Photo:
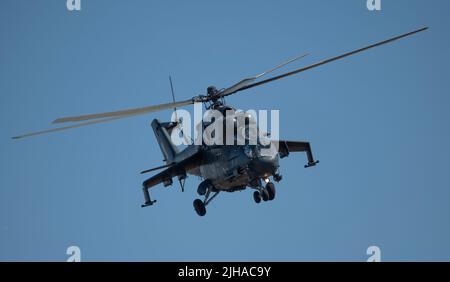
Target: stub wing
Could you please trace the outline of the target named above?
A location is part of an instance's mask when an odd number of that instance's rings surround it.
[[[142,186],[145,188],[150,188],[163,182],[165,186],[172,185],[172,177],[178,176],[182,178],[186,176],[187,171],[197,168],[201,164],[202,158],[202,152],[200,151],[181,161],[170,166],[166,169],[144,181]]]
[[[318,160],[314,160],[310,144],[309,142],[297,141],[293,141],[279,140],[279,153],[281,158],[287,157],[288,156],[290,152],[306,152],[308,160],[308,164],[305,165],[305,167],[310,167],[315,165],[320,162]]]

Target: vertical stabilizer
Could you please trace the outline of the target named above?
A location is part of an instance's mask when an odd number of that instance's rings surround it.
[[[158,143],[163,154],[165,160],[167,164],[172,163],[174,158],[178,152],[177,148],[171,141],[170,134],[172,127],[175,127],[170,123],[160,123],[158,119],[154,119],[151,124]]]

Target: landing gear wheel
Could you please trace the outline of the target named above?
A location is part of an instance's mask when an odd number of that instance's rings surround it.
[[[212,186],[211,182],[208,179],[200,183],[198,187],[197,192],[200,196],[204,196],[207,192]]]
[[[205,205],[203,201],[199,199],[195,199],[197,200],[194,200],[193,205],[195,210],[199,216],[204,216],[206,214],[206,210]]]
[[[275,197],[276,192],[275,187],[275,186],[272,182],[268,182],[266,185],[265,190],[267,190],[269,198],[268,196],[268,198],[270,201],[274,199]]]
[[[264,201],[268,201],[269,199],[269,194],[267,190],[265,189],[261,189],[260,194],[263,200]]]
[[[259,192],[257,191],[256,190],[253,194],[254,201],[257,203],[260,203],[261,201],[261,196]]]

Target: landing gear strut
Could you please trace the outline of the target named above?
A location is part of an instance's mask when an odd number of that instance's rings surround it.
[[[195,210],[199,216],[204,216],[206,213],[206,206],[218,195],[220,191],[215,191],[213,192],[214,188],[213,184],[208,180],[206,180],[201,183],[200,184],[197,190],[198,194],[202,196],[202,195],[206,195],[203,201],[201,199],[197,199],[193,201],[193,205]],[[210,197],[211,193],[212,192],[215,193]]]
[[[143,190],[144,195],[145,203],[141,205],[141,207],[145,207],[153,205],[155,202],[156,204],[156,200],[151,200],[148,189],[149,188],[144,185]]]

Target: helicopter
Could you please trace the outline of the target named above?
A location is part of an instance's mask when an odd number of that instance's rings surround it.
[[[307,162],[305,168],[313,167],[320,162],[313,157],[310,143],[305,141],[269,140],[269,147],[260,143],[253,145],[248,143],[227,145],[207,144],[201,140],[195,143],[187,139],[187,146],[181,151],[173,142],[171,137],[177,129],[186,138],[182,130],[182,120],[175,116],[174,120],[162,123],[156,118],[150,123],[164,158],[165,164],[154,168],[142,171],[141,174],[157,171],[161,171],[144,181],[142,187],[145,202],[140,206],[145,207],[153,205],[157,201],[151,199],[149,189],[162,183],[165,187],[173,185],[173,179],[177,178],[183,192],[185,187],[185,181],[188,175],[201,176],[202,182],[198,185],[197,192],[204,199],[194,199],[193,204],[194,209],[199,216],[204,216],[206,212],[206,206],[221,192],[232,192],[239,191],[249,188],[254,189],[253,198],[256,203],[274,200],[276,193],[275,185],[269,178],[278,183],[283,179],[279,172],[279,160],[295,152],[306,152]],[[74,123],[70,125],[11,137],[15,140],[27,137],[121,119],[163,110],[172,109],[177,113],[177,108],[200,103],[204,105],[207,110],[214,110],[227,117],[218,122],[225,122],[231,117],[234,139],[236,139],[238,125],[236,123],[238,113],[235,108],[225,103],[225,97],[321,66],[394,41],[425,31],[429,27],[424,27],[419,29],[390,38],[301,68],[262,80],[260,78],[282,67],[306,56],[307,54],[292,59],[270,70],[242,80],[227,88],[218,89],[212,85],[208,87],[205,95],[198,95],[186,100],[176,101],[171,77],[169,76],[173,102],[137,108],[116,111],[59,118],[53,121],[53,124]],[[212,124],[202,121],[196,127],[200,129],[205,129]],[[261,132],[257,127],[258,136],[269,137],[271,133]],[[251,120],[251,116],[244,114],[244,119]],[[244,123],[244,131],[248,131],[248,124]],[[231,112],[231,116],[226,115]]]

